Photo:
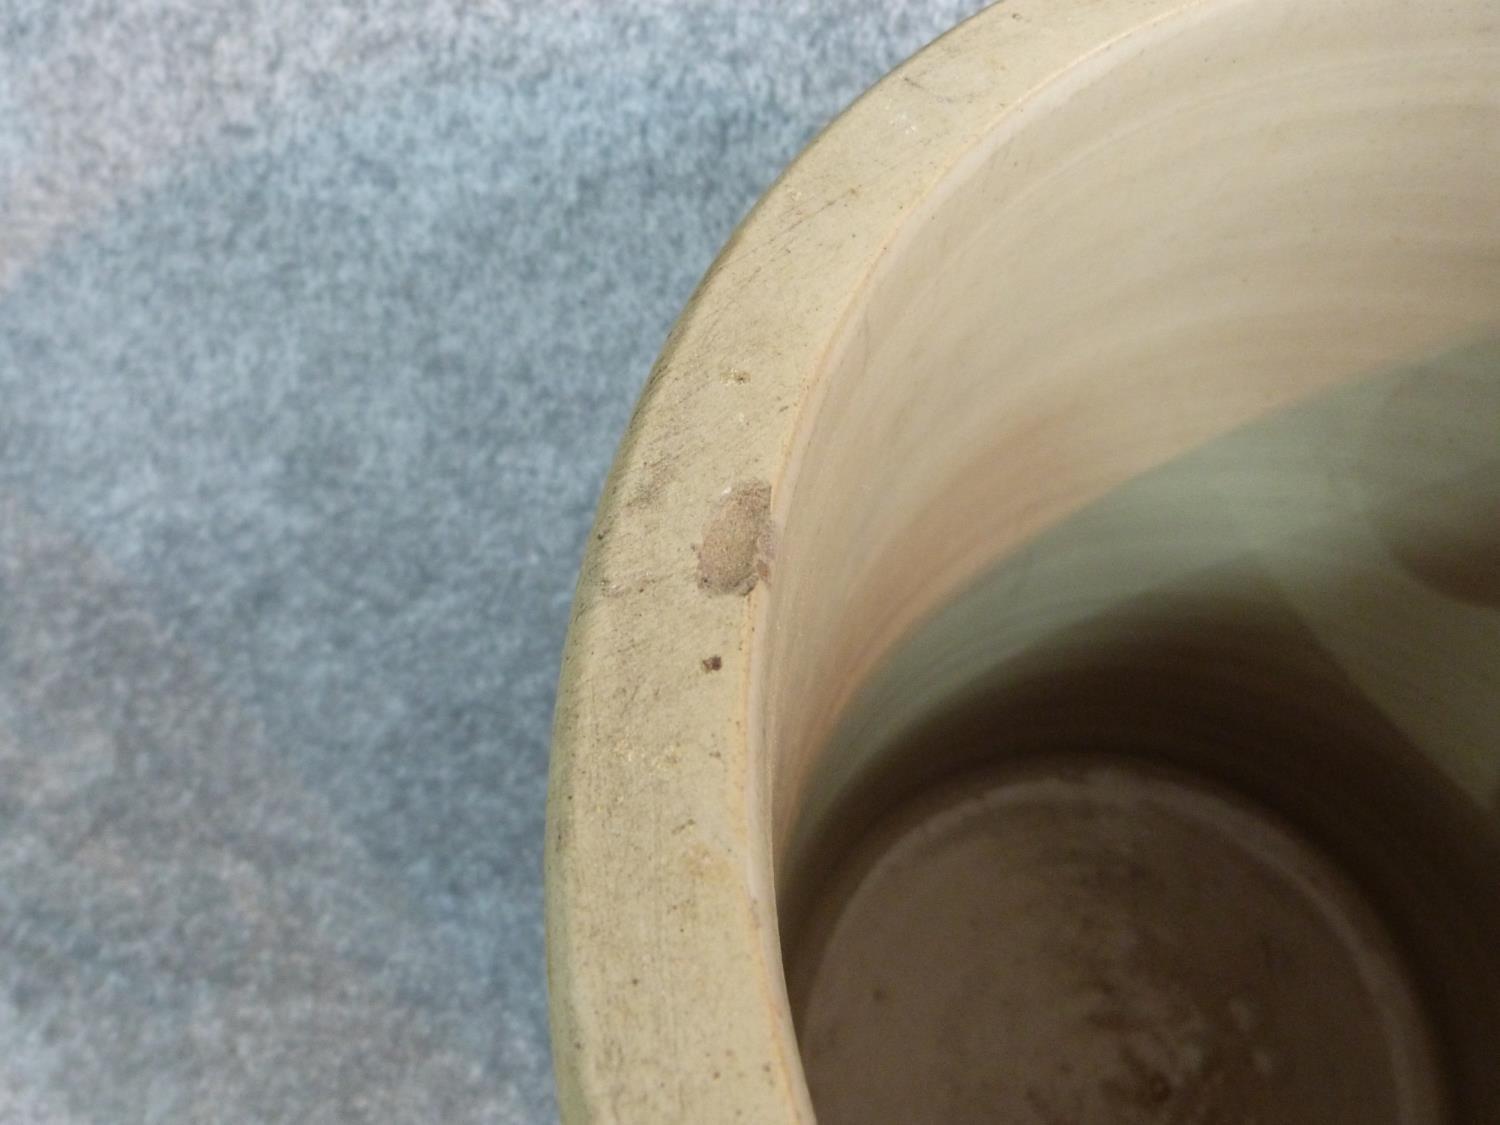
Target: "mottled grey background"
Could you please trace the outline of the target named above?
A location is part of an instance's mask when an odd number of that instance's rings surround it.
[[[554,680],[578,559],[599,486],[632,401],[675,314],[738,218],[819,126],[891,65],[980,5],[970,0],[875,4],[852,0],[343,0],[0,0],[0,1122],[531,1122],[553,1118],[541,952],[540,861],[546,756]]]

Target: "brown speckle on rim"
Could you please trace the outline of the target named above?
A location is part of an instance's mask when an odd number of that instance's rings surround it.
[[[703,669],[707,672],[714,672],[722,669],[722,658],[718,655],[714,655],[702,660]]]
[[[748,594],[758,582],[769,578],[772,548],[770,512],[771,486],[763,480],[738,483],[725,491],[716,502],[704,530],[702,541],[698,548],[698,580],[701,587],[713,594]]]

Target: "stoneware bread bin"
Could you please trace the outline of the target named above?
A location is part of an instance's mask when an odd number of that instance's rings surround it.
[[[988,9],[898,68],[827,129],[769,191],[713,265],[667,342],[620,448],[582,569],[560,685],[549,797],[547,934],[555,1062],[566,1123],[1312,1123],[1500,1123],[1500,86],[1500,5],[1493,0],[1020,0]]]

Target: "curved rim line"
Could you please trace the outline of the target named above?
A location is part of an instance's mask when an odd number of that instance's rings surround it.
[[[751,639],[763,596],[712,595],[698,584],[694,553],[725,490],[743,481],[769,482],[778,500],[804,412],[815,409],[823,363],[875,266],[936,185],[1039,90],[1125,37],[1211,0],[1073,0],[1064,10],[1029,1],[987,8],[898,66],[823,131],[767,191],[710,267],[676,325],[640,397],[604,490],[580,574],[558,692],[547,809],[546,926],[552,1035],[562,1115],[566,1121],[681,1120],[812,1121],[812,1111],[798,1062],[781,972],[759,764],[750,759]]]

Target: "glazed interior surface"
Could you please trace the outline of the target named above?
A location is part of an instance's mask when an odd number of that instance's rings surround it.
[[[913,216],[852,310],[775,501],[781,535],[757,639],[755,694],[790,997],[819,1119],[1168,1121],[1223,1120],[1226,1105],[1265,1120],[1500,1121],[1500,833],[1500,345],[1500,34],[1489,5],[1230,3],[1207,3],[1098,52],[1040,91]],[[1302,1043],[1335,1041],[1283,1003],[1291,979],[1242,964],[1244,989],[1223,993],[1194,951],[1227,941],[1205,880],[1278,885],[1262,836],[1320,873],[1317,894],[1267,891],[1235,931],[1304,935],[1306,986],[1347,1023],[1391,1031],[1332,1050],[1324,1068],[1377,1075],[1385,1119],[1356,1100],[1333,1101]],[[1096,904],[1102,932],[1159,955],[1114,953],[1094,979],[1056,983],[1024,949],[1062,946],[1000,925],[1052,862],[1060,893]],[[1081,756],[1115,762],[1144,796],[1123,813],[1065,795],[1035,816],[1099,847],[1011,863],[1022,840],[1005,814],[1016,762],[1042,769],[1059,795]],[[1027,1097],[1009,1013],[1061,1004],[1077,1016],[1029,1046],[1061,1067]],[[1177,786],[1225,813],[1209,836],[1157,823]],[[1248,1011],[1283,1013],[1237,1056],[1226,1047]],[[924,1009],[878,1011],[898,990],[888,978],[924,984]],[[861,1097],[861,1066],[888,1077],[884,1119]],[[943,918],[988,936],[942,947]],[[1135,898],[1110,881],[1122,869],[1146,873]],[[1152,976],[1172,948],[1183,950],[1179,977]],[[927,906],[903,915],[919,887]]]

